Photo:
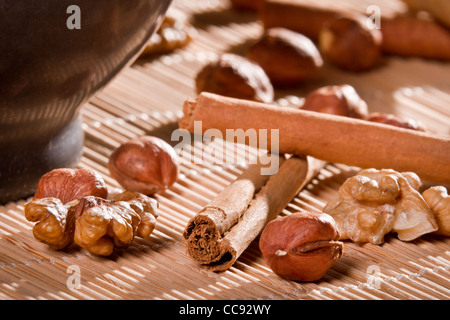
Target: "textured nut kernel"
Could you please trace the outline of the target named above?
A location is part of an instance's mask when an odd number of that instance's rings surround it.
[[[301,109],[305,110],[344,116],[361,119],[367,119],[369,114],[366,102],[362,100],[353,87],[347,84],[337,86],[326,86],[315,90],[308,94]]]
[[[87,196],[78,200],[74,200],[65,204],[62,203],[60,199],[51,197],[33,200],[25,204],[24,209],[25,218],[29,221],[36,222],[33,228],[33,234],[36,239],[46,244],[54,250],[62,250],[72,244],[74,236],[76,220],[81,216],[82,212],[89,208],[109,201],[103,198],[92,196]]]
[[[196,80],[196,87],[197,93],[205,92],[209,92],[231,97],[256,101],[260,102],[271,103],[274,97],[274,90],[269,78],[263,69],[257,64],[245,58],[235,54],[229,53],[221,55],[217,61],[206,65],[197,75]]]
[[[90,169],[81,169],[59,168],[60,169],[55,169],[43,175],[39,181],[37,187],[33,200],[43,198],[52,197],[60,199],[63,204],[79,199],[86,196],[95,196],[103,198],[107,198],[108,192],[106,185],[102,177],[96,172]]]
[[[442,186],[434,186],[424,191],[422,195],[425,200],[431,208],[434,215],[438,224],[439,228],[436,233],[441,235],[450,236],[450,196],[449,196],[446,188]]]
[[[158,202],[154,199],[139,193],[130,191],[126,191],[113,197],[113,201],[123,201],[127,202],[134,211],[140,215],[141,221],[138,227],[137,231],[137,235],[143,238],[148,238],[153,231],[156,225],[156,220],[158,216],[157,207],[158,209]]]
[[[149,136],[143,136],[138,138],[132,139],[118,147],[111,155],[108,164],[108,168],[113,178],[115,178],[119,184],[127,190],[142,193],[148,195],[158,193],[165,190],[175,183],[178,177],[179,170],[178,165],[178,157],[174,149],[166,142],[160,138]]]
[[[380,60],[381,52],[382,35],[379,29],[371,29],[366,25],[367,17],[358,15],[349,17],[341,17],[332,21],[323,28],[319,35],[319,46],[322,53],[326,59],[338,67],[351,71],[362,71],[367,70],[376,66]]]
[[[266,262],[273,271],[278,275],[287,279],[299,281],[314,281],[319,280],[343,253],[343,243],[338,241],[339,235],[336,224],[332,217],[326,214],[310,212],[301,212],[278,218],[268,223],[261,235],[259,245]]]
[[[321,55],[314,43],[307,37],[299,33],[282,28],[273,28],[265,31],[264,35],[248,50],[247,57],[260,65],[266,73],[274,86],[281,87],[297,85],[316,76],[323,63]]]
[[[28,221],[36,222],[33,228],[33,234],[36,239],[46,244],[55,250],[61,250],[65,248],[73,242],[74,225],[75,221],[73,215],[73,211],[71,211],[57,198],[48,197],[31,201],[25,204],[24,209],[25,216]]]
[[[436,231],[438,226],[428,205],[417,190],[421,183],[416,174],[410,172],[400,173],[390,169],[366,169],[361,171],[356,175],[347,179],[339,189],[339,198],[328,202],[323,211],[333,217],[337,224],[341,240],[350,239],[355,242],[370,242],[374,244],[381,244],[384,240],[384,236],[390,232],[395,232],[400,240],[407,241],[413,240],[424,234]]]

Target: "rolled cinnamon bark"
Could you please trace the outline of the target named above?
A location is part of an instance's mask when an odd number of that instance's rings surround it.
[[[416,131],[345,117],[265,104],[220,96],[208,93],[201,93],[195,101],[187,100],[184,105],[184,115],[179,122],[180,127],[194,132],[194,122],[201,121],[203,132],[212,128],[219,130],[226,137],[227,130],[239,129],[243,130],[254,129],[258,135],[261,129],[270,130],[278,130],[279,141],[270,141],[271,135],[267,134],[268,146],[278,143],[278,149],[281,154],[309,155],[315,158],[330,162],[341,163],[362,168],[393,169],[400,172],[411,171],[419,175],[422,179],[446,183],[450,183],[450,138],[447,136]]]
[[[258,165],[252,165],[237,179],[231,184],[194,217],[189,222],[185,229],[184,234],[188,254],[196,261],[201,264],[207,269],[213,271],[224,271],[231,267],[241,254],[262,231],[266,224],[277,216],[295,196],[322,168],[325,162],[309,157],[304,158],[292,157],[285,161],[281,160],[281,165],[277,173],[271,176],[262,176]]]

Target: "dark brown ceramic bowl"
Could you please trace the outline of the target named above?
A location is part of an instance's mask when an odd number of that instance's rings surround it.
[[[79,110],[81,105],[135,59],[149,38],[160,24],[172,0],[41,0],[37,1],[15,0],[0,0],[0,203],[24,198],[32,194],[41,175],[56,167],[74,167],[78,162],[83,148],[83,133],[79,116]],[[71,4],[78,6],[79,10],[72,10]]]

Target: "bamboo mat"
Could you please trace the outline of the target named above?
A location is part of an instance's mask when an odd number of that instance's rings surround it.
[[[63,252],[53,251],[33,238],[32,224],[24,219],[23,208],[26,200],[10,203],[0,208],[0,299],[150,299],[154,300],[193,299],[197,300],[236,299],[306,299],[311,300],[344,299],[385,299],[450,299],[450,238],[426,235],[412,242],[402,242],[394,236],[387,237],[384,245],[345,243],[344,254],[320,281],[309,283],[286,281],[274,275],[264,262],[255,240],[229,271],[221,273],[206,272],[186,255],[182,233],[189,219],[242,172],[247,162],[256,156],[256,150],[215,140],[223,149],[236,155],[235,163],[223,165],[211,157],[196,165],[191,156],[206,145],[194,143],[183,151],[180,179],[173,187],[156,197],[160,205],[160,214],[155,231],[148,240],[137,238],[129,248],[117,251],[109,258],[100,258],[76,247]],[[210,0],[179,1],[172,4],[188,14],[197,30],[194,40],[185,48],[163,56],[139,59],[81,108],[86,137],[84,153],[78,166],[92,168],[100,172],[112,191],[120,187],[109,175],[106,165],[112,151],[128,139],[145,134],[158,136],[175,145],[170,136],[176,128],[184,100],[194,96],[194,77],[202,66],[223,51],[242,52],[248,41],[261,35],[262,27],[253,13],[239,13],[230,9],[227,1]],[[371,111],[389,112],[420,120],[432,131],[450,135],[450,65],[436,62],[388,57],[381,68],[364,74],[350,74],[326,65],[321,78],[295,90],[277,91],[277,104],[298,107],[306,93],[322,85],[350,83],[368,103]],[[346,178],[356,173],[358,169],[338,164],[330,164],[282,211],[283,215],[302,210],[320,210],[330,200],[337,196],[337,190]],[[67,282],[74,266],[80,270],[80,289],[69,289]],[[392,5],[393,1],[383,1]]]

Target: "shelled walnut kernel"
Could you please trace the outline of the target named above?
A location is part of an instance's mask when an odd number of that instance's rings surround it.
[[[141,194],[127,191],[110,200],[93,196],[89,196],[63,204],[58,198],[43,198],[30,201],[25,205],[24,210],[26,219],[36,223],[32,230],[36,239],[46,244],[54,250],[63,250],[74,242],[94,254],[105,256],[110,255],[115,247],[126,247],[131,243],[135,236],[148,237],[154,229],[158,215],[156,200]]]
[[[367,169],[346,180],[339,190],[339,199],[330,202],[324,207],[323,212],[327,213],[333,217],[337,223],[342,239],[350,239],[355,242],[369,242],[373,244],[381,244],[384,240],[384,236],[391,231],[396,232],[399,239],[405,241],[411,241],[427,233],[435,232],[439,227],[429,206],[418,191],[418,176],[412,173],[401,173],[387,169],[380,170],[372,169]]]

